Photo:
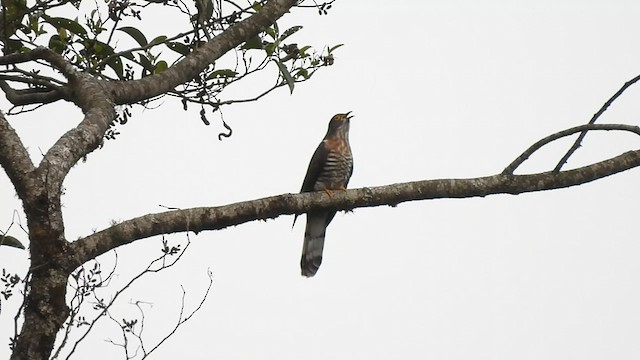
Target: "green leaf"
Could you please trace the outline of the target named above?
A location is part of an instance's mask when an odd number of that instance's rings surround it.
[[[66,41],[68,37],[68,35],[66,29],[62,28],[58,28],[57,31],[59,36],[62,41]]]
[[[150,43],[151,44],[155,45],[160,44],[166,41],[167,37],[167,36],[162,35],[153,39]]]
[[[109,45],[100,41],[94,40],[90,40],[89,44],[98,59],[103,60],[115,54],[114,49]],[[115,56],[107,61],[106,65],[112,69],[120,79],[123,79],[123,65],[120,56]],[[89,46],[86,47],[89,48]]]
[[[299,56],[302,57],[306,57],[310,55],[306,54],[306,51],[312,47],[308,45],[299,49]]]
[[[295,82],[289,71],[286,66],[279,60],[274,60],[279,68],[280,72],[285,80],[286,81],[291,93],[293,93]]]
[[[262,9],[262,5],[258,2],[254,2],[252,5],[253,10],[257,11],[256,12],[261,10]]]
[[[328,53],[330,54],[335,50],[344,45],[345,44],[340,44],[336,45],[328,49]]]
[[[252,49],[261,49],[263,48],[262,41],[260,37],[256,35],[245,42],[243,46],[241,48],[245,50]]]
[[[146,56],[145,56],[141,54],[139,55],[140,59],[140,63],[143,67],[148,73],[153,73],[153,72],[155,69],[155,67]]]
[[[208,21],[213,15],[214,6],[212,2],[212,0],[195,0],[196,4],[196,7],[198,11],[198,20],[204,22]]]
[[[235,77],[238,73],[230,69],[220,69],[214,71],[207,76],[207,79],[211,79],[220,77],[223,78]]]
[[[29,15],[28,20],[28,25],[33,32],[37,34],[35,35],[40,35],[39,32],[41,29],[41,27],[39,23],[40,15],[37,13],[33,13]]]
[[[123,27],[116,29],[123,32],[124,32],[130,36],[141,46],[145,46],[149,43],[148,42],[145,36],[141,31],[134,27]]]
[[[302,26],[294,26],[283,32],[283,33],[278,40],[281,42],[287,38],[303,28]]]
[[[60,39],[60,36],[56,34],[50,37],[48,45],[49,48],[57,53],[62,54],[66,47],[66,43]]]
[[[265,30],[265,31],[272,39],[276,40],[277,38],[277,29],[272,28],[274,27],[270,27]],[[274,26],[275,28],[275,23]]]
[[[100,41],[95,40],[94,42],[93,40],[93,47],[95,54],[100,56],[101,58],[105,58],[109,56],[114,54],[114,49],[109,45]]]
[[[269,43],[265,45],[264,48],[268,56],[271,56],[274,52],[276,48],[277,45],[274,43]]]
[[[132,61],[134,61],[135,58],[132,52],[128,51],[130,52],[123,52],[121,56]]]
[[[24,47],[22,42],[18,40],[10,39],[8,39],[5,45],[4,51],[7,54],[18,52],[19,52],[23,53],[28,51],[30,50],[25,47]],[[65,44],[61,42],[62,49],[64,49]],[[50,47],[51,49],[56,50]],[[58,35],[53,35],[56,36]]]
[[[168,65],[166,61],[162,60],[155,64],[154,74],[160,73],[167,70],[168,69]]]
[[[76,21],[65,18],[59,17],[53,17],[43,16],[43,19],[48,23],[55,27],[57,29],[63,28],[69,31],[74,34],[84,37],[87,35],[86,29],[80,24]]]
[[[18,240],[14,237],[8,235],[4,235],[4,236],[0,234],[0,245],[9,246],[21,249],[25,249],[24,245]]]
[[[302,77],[306,80],[307,79],[309,79],[309,74],[307,69],[303,68],[298,68],[295,74],[295,78]]]
[[[188,55],[190,53],[190,49],[188,46],[178,42],[169,42],[165,44],[168,48],[184,56]]]
[[[116,74],[120,79],[124,79],[123,70],[123,65],[121,60],[120,57],[114,57],[107,62],[107,66],[109,66]]]

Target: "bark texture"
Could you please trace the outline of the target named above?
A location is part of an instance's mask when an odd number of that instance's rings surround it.
[[[31,262],[30,271],[30,284],[26,295],[23,324],[15,343],[11,359],[48,359],[51,355],[56,336],[70,313],[65,301],[67,281],[72,271],[84,262],[76,256],[84,252],[65,239],[61,204],[62,184],[70,169],[83,157],[98,147],[115,116],[114,105],[134,103],[152,98],[194,78],[204,69],[230,50],[263,31],[295,5],[296,0],[274,0],[266,3],[259,12],[232,26],[187,56],[183,60],[164,72],[135,81],[123,82],[108,82],[77,71],[62,57],[48,48],[40,47],[29,52],[0,56],[0,65],[8,65],[34,61],[46,61],[66,77],[67,84],[49,92],[35,94],[19,93],[8,88],[4,82],[0,84],[15,104],[40,96],[43,103],[63,99],[72,101],[83,110],[84,116],[80,123],[61,137],[47,152],[39,165],[34,166],[22,142],[4,116],[0,113],[0,163],[12,182],[23,204],[29,230]],[[100,241],[100,251],[104,252],[110,242]],[[89,253],[98,255],[98,249]]]
[[[178,85],[189,81],[227,52],[263,31],[296,4],[296,0],[273,0],[267,2],[259,12],[233,25],[165,71],[139,80],[126,82],[109,82],[78,72],[58,54],[46,48],[39,48],[27,53],[0,56],[0,66],[38,60],[47,62],[64,75],[68,83],[46,93],[40,93],[43,102],[65,99],[72,101],[83,110],[84,116],[78,125],[66,133],[48,150],[40,164],[34,165],[19,137],[4,116],[0,113],[0,164],[6,172],[23,204],[29,230],[31,265],[22,328],[17,338],[11,359],[48,359],[51,355],[56,336],[70,313],[65,301],[68,277],[73,270],[84,263],[119,246],[156,235],[186,231],[217,230],[251,221],[324,209],[346,210],[362,207],[386,205],[394,206],[407,201],[447,198],[479,197],[495,194],[516,194],[575,186],[640,166],[640,150],[627,152],[614,158],[577,169],[528,175],[513,175],[514,170],[540,146],[571,133],[590,130],[622,130],[640,133],[638,128],[590,125],[567,130],[544,139],[522,155],[501,174],[479,178],[429,180],[333,192],[331,197],[322,192],[298,194],[287,194],[222,206],[187,209],[147,215],[128,220],[74,242],[66,240],[60,200],[63,182],[71,168],[83,157],[98,147],[115,115],[113,105],[135,103],[165,93]],[[15,96],[18,103],[26,95],[7,92],[8,97]]]

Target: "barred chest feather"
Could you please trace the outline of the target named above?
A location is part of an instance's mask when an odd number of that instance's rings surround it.
[[[353,169],[353,160],[351,151],[348,142],[338,141],[338,146],[333,146],[327,143],[327,147],[332,149],[329,153],[314,187],[314,190],[318,191],[328,189],[344,189],[347,185]],[[331,142],[333,140],[324,140],[327,142]]]

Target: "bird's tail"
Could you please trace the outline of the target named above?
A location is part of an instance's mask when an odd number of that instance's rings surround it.
[[[303,276],[307,277],[311,277],[315,275],[321,265],[323,249],[327,224],[326,223],[326,217],[318,214],[309,213],[307,216],[307,222],[304,239],[301,262],[301,271]]]

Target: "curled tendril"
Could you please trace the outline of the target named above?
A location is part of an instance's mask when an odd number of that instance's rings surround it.
[[[233,131],[231,127],[222,119],[222,123],[224,127],[228,130],[228,133],[226,133],[222,132],[218,134],[218,138],[221,142],[223,137],[228,138],[231,136]]]

